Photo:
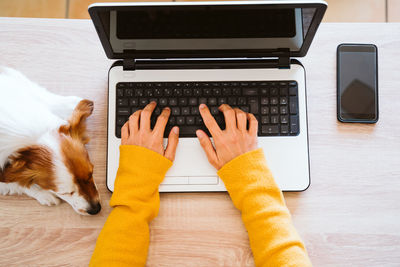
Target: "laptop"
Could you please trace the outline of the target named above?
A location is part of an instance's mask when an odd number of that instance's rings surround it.
[[[164,106],[171,107],[171,116],[166,127],[165,138],[175,124],[180,127],[180,138],[175,160],[159,188],[160,192],[226,191],[223,181],[217,176],[216,171],[209,163],[195,135],[196,128],[206,130],[198,109],[200,103],[206,103],[221,128],[225,127],[223,116],[218,110],[218,106],[224,103],[254,114],[259,121],[258,144],[264,151],[268,165],[281,189],[285,191],[303,191],[310,185],[305,70],[301,63],[292,57],[302,57],[306,55],[327,7],[325,1],[246,1],[224,2],[156,2],[134,3],[97,3],[89,6],[89,12],[107,57],[116,60],[109,69],[107,145],[107,187],[112,192],[118,167],[121,127],[132,113],[152,101],[158,102],[152,118],[152,125]]]

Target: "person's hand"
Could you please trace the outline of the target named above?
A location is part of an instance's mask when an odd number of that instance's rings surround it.
[[[143,110],[139,110],[132,114],[129,119],[124,125],[121,130],[121,145],[135,145],[145,147],[162,155],[173,162],[176,150],[179,140],[179,129],[177,126],[173,127],[169,134],[167,147],[164,151],[163,142],[163,137],[165,129],[170,113],[170,109],[165,107],[157,119],[156,123],[153,130],[151,130],[150,121],[151,116],[156,106],[156,102],[150,102]]]
[[[233,109],[228,104],[223,104],[218,108],[224,115],[226,126],[226,130],[221,130],[206,105],[201,104],[199,110],[205,124],[212,136],[215,145],[215,149],[208,136],[203,130],[197,130],[196,133],[201,145],[205,152],[210,163],[218,170],[224,165],[236,157],[257,148],[257,138],[258,124],[257,120],[253,114],[247,113],[237,108]],[[247,131],[247,121],[249,121],[249,128]]]

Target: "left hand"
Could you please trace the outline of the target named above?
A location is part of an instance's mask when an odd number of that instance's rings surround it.
[[[157,120],[153,130],[150,127],[150,118],[156,106],[156,102],[150,102],[143,110],[139,110],[132,114],[129,119],[124,125],[121,130],[121,145],[135,145],[145,147],[162,155],[168,159],[174,161],[176,150],[179,140],[179,129],[177,126],[173,127],[169,134],[167,147],[164,151],[163,141],[163,137],[166,125],[170,114],[170,110],[168,107],[163,109]]]

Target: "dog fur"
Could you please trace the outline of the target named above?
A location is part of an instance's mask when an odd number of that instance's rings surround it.
[[[93,102],[73,96],[59,96],[34,83],[17,71],[6,67],[0,67],[0,195],[25,194],[38,200],[40,204],[49,206],[59,204],[61,199],[69,203],[77,213],[85,215],[98,213],[101,209],[98,192],[93,179],[93,165],[90,161],[85,145],[90,141],[86,133],[86,120],[93,110]]]

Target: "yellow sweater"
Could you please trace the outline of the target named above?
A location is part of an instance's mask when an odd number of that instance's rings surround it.
[[[113,208],[98,238],[91,261],[89,266],[142,266],[146,264],[149,242],[149,222],[157,216],[159,208],[159,197],[158,188],[172,162],[159,154],[143,147],[135,146],[120,146],[120,163],[115,184],[115,188],[110,203]],[[291,222],[291,218],[281,193],[267,167],[264,155],[260,148],[237,157],[225,165],[217,172],[224,182],[234,204],[242,213],[242,218],[248,232],[256,266],[311,266],[306,250]]]

